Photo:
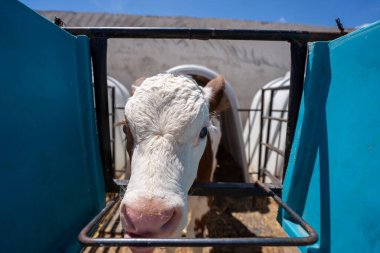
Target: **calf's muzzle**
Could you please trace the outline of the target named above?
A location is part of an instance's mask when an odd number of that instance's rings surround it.
[[[124,204],[121,207],[121,220],[124,230],[126,238],[145,238],[150,237],[159,238],[171,236],[175,233],[182,217],[182,211],[180,207],[165,207],[164,203],[158,200],[154,199],[150,200],[141,200],[132,205]]]

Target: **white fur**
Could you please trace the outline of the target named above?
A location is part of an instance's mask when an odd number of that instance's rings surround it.
[[[209,210],[208,201],[208,197],[198,196],[189,197],[188,204],[189,208],[188,215],[188,223],[185,230],[183,232],[187,237],[191,238],[196,237],[194,236],[202,231],[196,231],[196,227],[195,224],[196,220],[201,220],[206,214]],[[211,117],[212,126],[209,131],[213,156],[212,169],[210,181],[212,180],[216,168],[217,162],[216,156],[221,138],[221,132],[220,121],[215,117]],[[207,236],[207,230],[205,230],[203,236]]]
[[[192,79],[182,76],[175,76],[171,74],[160,74],[147,79],[136,89],[134,94],[128,101],[125,108],[125,114],[134,139],[133,153],[131,167],[132,171],[130,180],[122,204],[131,204],[141,198],[149,199],[158,198],[162,199],[168,207],[180,207],[183,214],[181,224],[178,228],[178,232],[186,225],[187,193],[196,177],[199,161],[204,151],[207,138],[199,139],[199,133],[203,127],[208,127],[212,138],[219,135],[213,127],[208,108],[208,99],[210,95],[195,83]],[[213,151],[216,144],[213,144]]]

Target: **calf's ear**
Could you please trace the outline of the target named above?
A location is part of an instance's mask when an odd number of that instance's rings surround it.
[[[132,94],[130,95],[134,96],[133,95],[138,87],[139,87],[146,78],[147,77],[140,77],[140,78],[133,82],[131,86]]]
[[[227,96],[225,92],[225,81],[223,77],[219,76],[215,78],[211,80],[210,80],[204,88],[205,96],[209,103],[209,109],[210,113],[215,112],[219,113],[225,110],[229,107],[229,104]]]
[[[133,136],[131,132],[129,124],[127,118],[125,118],[125,120],[117,124],[123,126],[123,131],[126,136],[126,146],[130,161],[132,158],[133,150],[134,140]]]

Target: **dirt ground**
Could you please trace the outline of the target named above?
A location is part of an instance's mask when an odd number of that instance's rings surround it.
[[[278,208],[277,204],[272,198],[266,197],[242,197],[238,198],[226,197],[214,197],[212,203],[210,210],[206,215],[205,219],[206,227],[208,231],[208,237],[286,237],[286,234],[276,220]],[[231,247],[197,248],[186,248],[175,248],[176,253],[190,253],[194,252],[213,253],[241,252],[262,253],[291,253],[299,252],[296,247]],[[214,176],[214,181],[225,182],[242,182],[242,175],[241,170],[227,153],[221,148],[218,153],[218,167]],[[117,205],[111,213],[99,227],[94,237],[111,237],[122,238],[122,231],[117,212]],[[87,247],[82,251],[87,253],[94,252],[123,253],[132,252],[126,247],[105,247],[95,248]],[[175,250],[169,250],[162,248],[156,248],[154,252],[157,253],[172,252]]]

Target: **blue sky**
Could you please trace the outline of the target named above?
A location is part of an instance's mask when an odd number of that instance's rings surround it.
[[[164,16],[180,16],[201,17],[222,18],[263,21],[272,22],[281,22],[305,24],[328,26],[335,26],[335,18],[339,17],[345,27],[357,27],[362,25],[380,20],[380,0],[316,0],[312,1],[308,0],[268,0],[264,1],[248,0],[232,0],[228,1],[222,0],[119,0],[20,0],[25,4],[31,8],[38,10],[59,10],[70,11],[93,12],[119,13],[145,15]]]

